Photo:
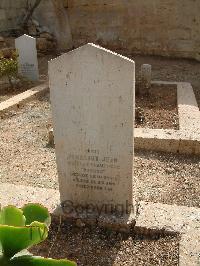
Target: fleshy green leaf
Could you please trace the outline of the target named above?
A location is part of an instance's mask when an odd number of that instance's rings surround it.
[[[46,225],[41,223],[35,222],[30,225],[32,226],[22,227],[14,227],[12,226],[0,225],[0,242],[2,246],[4,256],[11,258],[12,257],[17,253],[24,249],[28,248],[43,241],[48,235],[48,229]]]
[[[22,209],[23,212],[26,218],[26,225],[30,225],[32,222],[37,221],[41,223],[45,223],[48,227],[50,225],[51,221],[50,215],[47,208],[43,207],[42,205],[36,204],[26,204]]]
[[[23,257],[18,257],[11,260],[9,265],[7,266],[76,266],[77,264],[71,261],[67,260],[59,260],[49,259],[37,257],[25,256],[21,256]]]
[[[23,214],[22,210],[19,209],[13,206],[6,206],[8,207],[4,207],[0,212],[0,224],[2,225],[19,226],[25,226],[25,218]]]
[[[1,242],[0,243],[0,258],[3,254],[3,252]]]

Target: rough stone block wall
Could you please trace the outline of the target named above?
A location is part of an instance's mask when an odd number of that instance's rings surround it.
[[[89,42],[99,43],[112,49],[122,49],[128,52],[135,52],[149,54],[154,54],[167,56],[188,57],[200,59],[200,1],[198,0],[119,0],[68,0],[67,7],[71,29],[73,43],[76,47],[84,43]]]
[[[58,41],[58,47],[61,49],[69,49],[73,47],[77,47],[88,42],[93,42],[104,46],[114,50],[122,49],[128,53],[136,53],[151,54],[176,57],[195,58],[200,60],[200,0],[43,0],[35,12],[36,19],[43,25],[48,27],[54,34]],[[21,19],[25,10],[27,0],[0,0],[0,31],[18,28]]]
[[[72,39],[67,10],[68,9],[64,8],[64,4],[63,0],[42,0],[42,1],[39,6],[35,11],[34,14],[34,18],[42,25],[48,27],[52,34],[53,33],[56,38],[58,43],[58,47],[62,50],[67,49],[71,49],[72,47]]]
[[[7,31],[19,29],[19,27],[21,20],[25,13],[26,8],[27,0],[0,0],[0,32],[7,32]]]

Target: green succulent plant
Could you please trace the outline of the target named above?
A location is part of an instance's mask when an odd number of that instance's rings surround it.
[[[27,255],[22,255],[21,251],[25,250],[30,247],[43,241],[47,238],[48,234],[48,230],[51,220],[48,210],[44,207],[38,204],[27,204],[21,209],[11,206],[4,207],[0,212],[0,265],[3,266],[74,266],[77,264],[68,260],[60,260],[48,259],[39,257],[35,257],[29,254]]]

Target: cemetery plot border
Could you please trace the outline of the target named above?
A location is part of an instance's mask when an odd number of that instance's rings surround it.
[[[184,154],[193,154],[200,155],[200,113],[192,87],[190,83],[176,82],[152,81],[152,86],[163,86],[163,88],[171,86],[177,88],[177,100],[179,120],[179,130],[167,129],[160,129],[135,128],[134,135],[134,139],[135,149],[151,150],[156,151],[168,152]],[[49,129],[49,144],[54,146],[54,140],[53,129]]]
[[[32,100],[33,98],[46,93],[48,91],[49,87],[47,83],[44,83],[40,85],[32,88],[22,93],[15,95],[17,96],[12,97],[7,100],[0,103],[0,114],[2,118],[9,110],[16,108],[19,108],[19,106],[27,102]]]
[[[137,128],[135,130],[135,149],[139,149],[159,151],[186,154],[200,154],[200,113],[196,99],[194,94],[193,89],[190,83],[182,82],[173,82],[157,81],[153,81],[150,83],[154,86],[163,86],[163,90],[166,87],[172,86],[177,88],[177,99],[179,122],[179,130],[167,130],[159,129]]]
[[[46,80],[34,82],[26,80],[21,79],[17,79],[16,82],[16,84],[12,87],[4,80],[0,81],[0,103],[4,102],[13,97],[22,93],[26,91],[43,83]]]

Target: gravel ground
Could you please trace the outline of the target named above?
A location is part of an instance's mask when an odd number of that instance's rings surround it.
[[[175,88],[171,88],[165,89],[157,87],[152,87],[148,95],[140,96],[142,95],[136,95],[136,116],[135,127],[142,127],[164,129],[171,129],[169,128],[178,129],[179,127],[178,115],[177,100],[177,91]]]
[[[58,185],[55,157],[54,149],[47,146],[48,138],[48,129],[51,124],[51,117],[50,106],[48,100],[48,95],[38,100],[30,102],[16,112],[12,111],[8,116],[1,120],[0,129],[1,134],[0,145],[0,182],[4,182],[57,189]],[[199,186],[200,174],[200,161],[198,156],[187,156],[161,153],[136,151],[134,164],[135,170],[135,182],[138,192],[138,198],[142,200],[165,203],[200,207],[200,190]]]
[[[61,228],[53,222],[48,239],[48,240],[38,246],[31,249],[31,252],[35,255],[60,259],[61,258],[67,258],[76,261],[79,266],[141,266],[139,265],[152,266],[162,265],[165,266],[178,266],[179,243],[179,239],[175,237],[167,237],[155,239],[147,239],[133,235],[126,235],[121,233],[117,233],[112,231],[104,230],[94,227],[90,228],[86,227],[81,229],[66,223],[61,225]]]
[[[140,200],[170,204],[183,205],[191,207],[200,207],[200,158],[199,156],[183,155],[139,151],[136,152],[135,165],[134,164],[135,170],[136,184],[138,195],[138,199]]]
[[[1,135],[0,144],[1,148],[0,153],[0,182],[7,182],[17,184],[24,184],[34,186],[53,188],[58,188],[56,166],[54,149],[48,148],[47,146],[48,126],[50,122],[50,113],[48,99],[44,97],[41,101],[30,102],[23,108],[18,110],[16,114],[15,110],[11,112],[8,117],[1,121],[0,128]]]

